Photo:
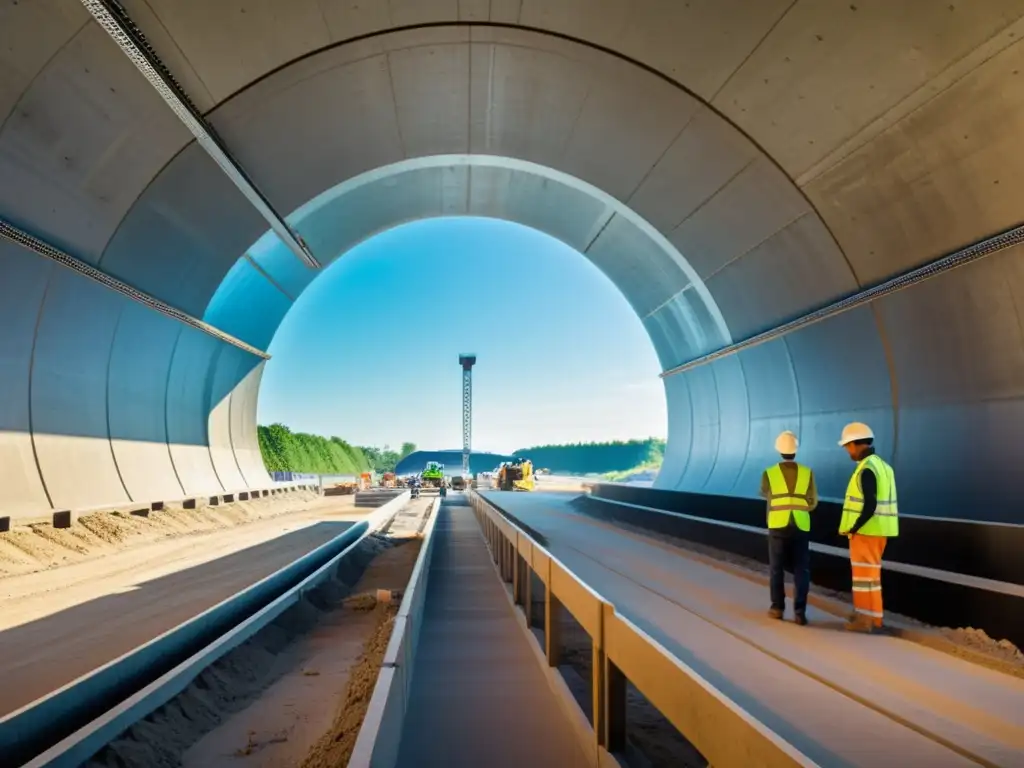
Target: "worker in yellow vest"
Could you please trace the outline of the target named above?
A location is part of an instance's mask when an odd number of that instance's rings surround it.
[[[768,614],[773,618],[782,619],[785,612],[784,570],[788,564],[794,579],[794,621],[800,625],[807,625],[806,606],[810,580],[809,571],[809,548],[810,514],[817,506],[817,494],[813,472],[807,467],[795,462],[798,440],[792,431],[784,431],[776,439],[775,446],[783,461],[768,468],[762,475],[760,495],[767,500],[767,519],[769,550],[771,607]]]
[[[845,448],[851,458],[857,465],[846,490],[839,532],[849,538],[852,575],[852,588],[854,611],[846,625],[847,630],[872,632],[881,630],[883,622],[883,610],[881,576],[882,557],[888,538],[898,536],[897,490],[892,467],[875,454],[873,432],[865,423],[851,423],[844,427],[839,445]]]

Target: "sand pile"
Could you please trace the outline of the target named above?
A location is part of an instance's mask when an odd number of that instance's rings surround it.
[[[205,670],[182,694],[133,727],[96,757],[91,766],[179,765],[179,755],[200,736],[222,721],[225,716],[243,707],[282,672],[277,662],[283,650],[298,637],[308,631],[325,611],[338,604],[349,592],[370,559],[387,545],[374,537],[367,537],[326,584],[311,593],[246,642]]]
[[[375,556],[393,545],[385,539],[372,535],[363,540],[327,581],[251,638],[206,669],[179,695],[110,743],[86,765],[91,768],[175,768],[181,764],[181,755],[185,750],[231,715],[245,708],[266,688],[289,669],[292,661],[287,654],[289,647],[316,624],[325,613],[332,610],[344,610],[342,604]]]
[[[302,768],[336,768],[347,765],[352,753],[378,677],[378,673],[390,638],[398,604],[374,604],[372,610],[377,611],[377,622],[357,664],[353,669],[344,695],[341,700],[331,730],[319,740],[302,764]],[[361,605],[368,605],[368,601],[362,600]]]
[[[8,532],[0,533],[0,577],[30,573],[90,559],[122,550],[138,543],[154,541],[170,537],[213,531],[307,509],[320,499],[316,492],[302,492],[216,506],[201,506],[193,510],[171,507],[152,513],[147,517],[132,515],[128,509],[90,513],[79,517],[71,528],[57,529],[49,523],[38,522],[14,527]]]

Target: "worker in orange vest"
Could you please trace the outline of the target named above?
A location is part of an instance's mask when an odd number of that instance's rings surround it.
[[[882,586],[881,582],[882,558],[888,538],[898,536],[898,515],[896,486],[893,468],[875,453],[873,432],[867,424],[850,422],[843,430],[839,445],[846,449],[851,458],[857,465],[847,486],[839,532],[849,538],[854,611],[846,625],[847,630],[875,632],[883,628]]]

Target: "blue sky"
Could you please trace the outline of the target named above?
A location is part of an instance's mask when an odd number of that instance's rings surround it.
[[[473,448],[503,452],[539,444],[666,435],[665,401],[656,355],[637,316],[612,283],[582,255],[551,237],[519,225],[481,218],[447,218],[414,222],[377,235],[338,259],[303,293],[274,336],[260,394],[259,422],[281,422],[296,430],[342,437],[352,443],[397,446],[408,439],[423,448],[445,449],[461,447],[461,352],[475,352],[479,358],[474,371]]]

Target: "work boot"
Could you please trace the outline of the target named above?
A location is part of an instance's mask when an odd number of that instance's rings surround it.
[[[768,612],[768,616],[771,618],[781,620],[784,615],[784,610],[782,609],[771,607]]]
[[[873,624],[867,619],[856,614],[854,614],[846,623],[843,628],[849,631],[871,634],[873,629]]]
[[[804,612],[799,612],[795,614],[794,619],[795,623],[801,626],[805,626],[809,623]]]

